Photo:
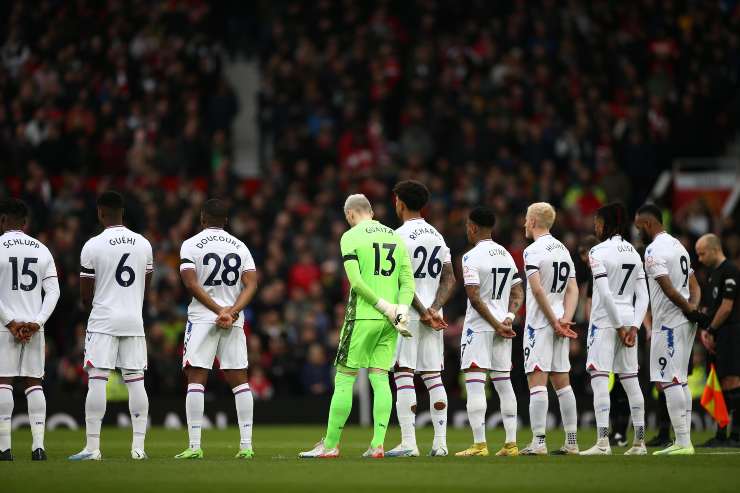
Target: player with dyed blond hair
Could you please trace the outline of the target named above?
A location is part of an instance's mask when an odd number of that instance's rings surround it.
[[[524,251],[524,260],[527,279],[526,305],[527,309],[523,344],[525,368],[530,390],[530,418],[533,437],[531,444],[521,451],[521,455],[547,455],[545,435],[548,401],[547,383],[549,378],[558,397],[563,425],[566,433],[565,444],[555,454],[579,454],[577,439],[577,413],[575,396],[570,385],[569,339],[578,337],[571,327],[578,300],[578,288],[575,278],[575,269],[569,250],[549,233],[557,216],[554,209],[549,203],[541,202],[530,205],[527,210],[525,222],[525,236],[534,241]]]

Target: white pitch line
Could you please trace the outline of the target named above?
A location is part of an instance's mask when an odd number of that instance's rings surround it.
[[[695,455],[740,455],[740,450],[738,451],[726,451],[706,452],[696,452]]]

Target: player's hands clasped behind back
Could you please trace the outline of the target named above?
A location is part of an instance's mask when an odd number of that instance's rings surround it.
[[[513,320],[507,317],[500,323],[498,327],[494,327],[494,329],[499,336],[509,339],[513,338],[517,335],[513,329]]]
[[[563,337],[574,339],[578,337],[577,333],[570,327],[576,324],[575,322],[561,318],[557,320],[557,322],[554,326],[554,331],[556,335]]]
[[[376,308],[388,318],[400,334],[404,337],[412,337],[412,333],[409,331],[408,324],[408,311],[409,307],[406,305],[399,305],[393,304],[383,299],[379,299],[375,306]]]
[[[439,312],[435,308],[431,307],[424,313],[420,314],[420,321],[424,324],[435,330],[441,330],[446,329],[448,325]]]
[[[239,317],[239,314],[234,312],[233,308],[229,307],[225,307],[220,311],[216,320],[216,324],[218,328],[225,329],[230,329]]]
[[[617,329],[618,335],[622,343],[627,347],[632,347],[636,344],[637,340],[637,327],[621,327]]]
[[[7,327],[11,333],[20,343],[28,343],[33,335],[41,329],[40,325],[34,322],[18,322],[14,320],[9,323]]]

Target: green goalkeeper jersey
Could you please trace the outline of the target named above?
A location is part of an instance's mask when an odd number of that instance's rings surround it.
[[[410,260],[404,241],[395,231],[374,220],[366,220],[356,225],[343,234],[341,241],[341,251],[345,268],[351,287],[349,299],[344,320],[382,319],[386,316],[374,307],[379,298],[395,304],[411,305],[414,295],[415,287]]]

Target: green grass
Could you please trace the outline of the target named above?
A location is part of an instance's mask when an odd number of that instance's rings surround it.
[[[159,493],[195,491],[208,493],[286,491],[362,492],[421,491],[428,492],[495,490],[516,492],[603,491],[635,492],[640,491],[737,491],[737,474],[740,469],[740,449],[719,451],[698,449],[700,454],[693,457],[626,457],[621,455],[624,449],[615,449],[612,457],[433,458],[368,460],[359,458],[369,441],[371,430],[351,427],[344,431],[341,459],[316,461],[296,459],[298,451],[309,449],[323,433],[323,427],[289,426],[255,428],[255,458],[251,462],[232,459],[238,448],[238,430],[203,430],[204,461],[176,461],[171,458],[187,446],[186,432],[152,429],[147,438],[148,461],[136,462],[129,458],[130,430],[104,429],[102,435],[103,462],[69,463],[65,457],[79,451],[84,444],[84,432],[63,430],[48,432],[46,441],[50,460],[44,464],[30,461],[30,432],[24,428],[13,433],[15,462],[0,462],[0,493],[45,492],[104,493],[122,491],[132,493],[153,491]],[[448,441],[451,453],[469,446],[471,435],[468,430],[450,430]],[[418,430],[418,441],[424,455],[431,444],[432,428]],[[492,454],[500,446],[503,436],[501,430],[489,430],[488,439]],[[592,444],[594,431],[585,429],[578,438],[583,448]],[[562,433],[551,432],[547,438],[551,449],[562,444]],[[398,428],[393,427],[386,441],[387,449],[395,446],[399,439]],[[529,430],[521,430],[520,444],[529,439]],[[709,435],[696,433],[693,438],[697,444]]]

